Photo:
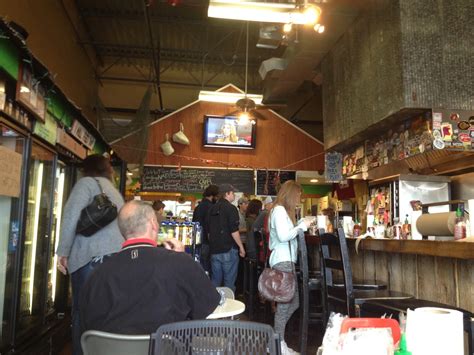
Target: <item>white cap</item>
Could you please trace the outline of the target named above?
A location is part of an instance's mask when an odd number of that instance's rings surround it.
[[[267,196],[263,202],[264,205],[271,203],[273,203],[273,198],[271,196]]]

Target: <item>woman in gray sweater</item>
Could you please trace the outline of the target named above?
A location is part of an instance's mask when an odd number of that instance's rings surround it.
[[[113,169],[108,158],[98,155],[91,155],[84,160],[83,165],[84,177],[77,181],[64,207],[59,244],[56,252],[58,256],[58,269],[64,274],[70,273],[71,279],[73,304],[72,309],[72,332],[73,354],[78,355],[82,354],[80,342],[79,293],[87,278],[95,266],[102,262],[104,258],[119,251],[124,240],[118,228],[117,219],[88,238],[76,233],[76,227],[82,210],[91,203],[94,197],[101,192],[99,183],[105,193],[116,206],[119,211],[124,203],[123,198],[112,182]]]

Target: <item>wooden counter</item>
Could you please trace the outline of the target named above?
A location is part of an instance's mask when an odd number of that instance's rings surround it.
[[[398,240],[376,239],[365,239],[361,241],[358,247],[358,250],[367,250],[391,253],[412,254],[433,256],[454,258],[463,259],[474,259],[474,242],[473,237],[462,241],[442,241],[420,240]],[[349,248],[351,249],[355,248],[355,239],[347,239]]]

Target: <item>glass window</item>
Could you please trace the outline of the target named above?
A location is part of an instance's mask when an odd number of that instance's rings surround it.
[[[54,154],[41,146],[33,143],[30,161],[28,196],[25,236],[24,238],[20,303],[20,315],[18,324],[20,333],[28,331],[31,327],[42,321],[43,313],[43,305],[45,285],[45,276],[47,271],[49,255],[48,251],[50,235],[50,228],[52,208],[52,189],[54,182]]]
[[[15,279],[19,276],[14,274],[18,256],[17,249],[19,239],[20,225],[20,198],[8,196],[0,195],[0,228],[0,319],[2,322],[0,325],[0,345],[2,347],[10,342],[12,333],[12,326],[11,322],[14,311],[13,307],[14,303],[15,287]],[[0,124],[0,144],[2,147],[23,155],[25,146],[25,138],[14,131]],[[21,179],[21,175],[17,178]]]

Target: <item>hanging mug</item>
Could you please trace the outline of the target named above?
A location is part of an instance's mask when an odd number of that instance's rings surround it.
[[[166,141],[160,145],[161,149],[162,149],[163,153],[165,156],[169,156],[174,153],[174,149],[171,144],[169,140],[169,136],[170,135],[166,134]]]
[[[184,127],[182,123],[180,123],[180,130],[174,134],[173,133],[172,139],[174,142],[185,145],[189,145],[190,143],[190,142],[188,138],[184,133]]]

